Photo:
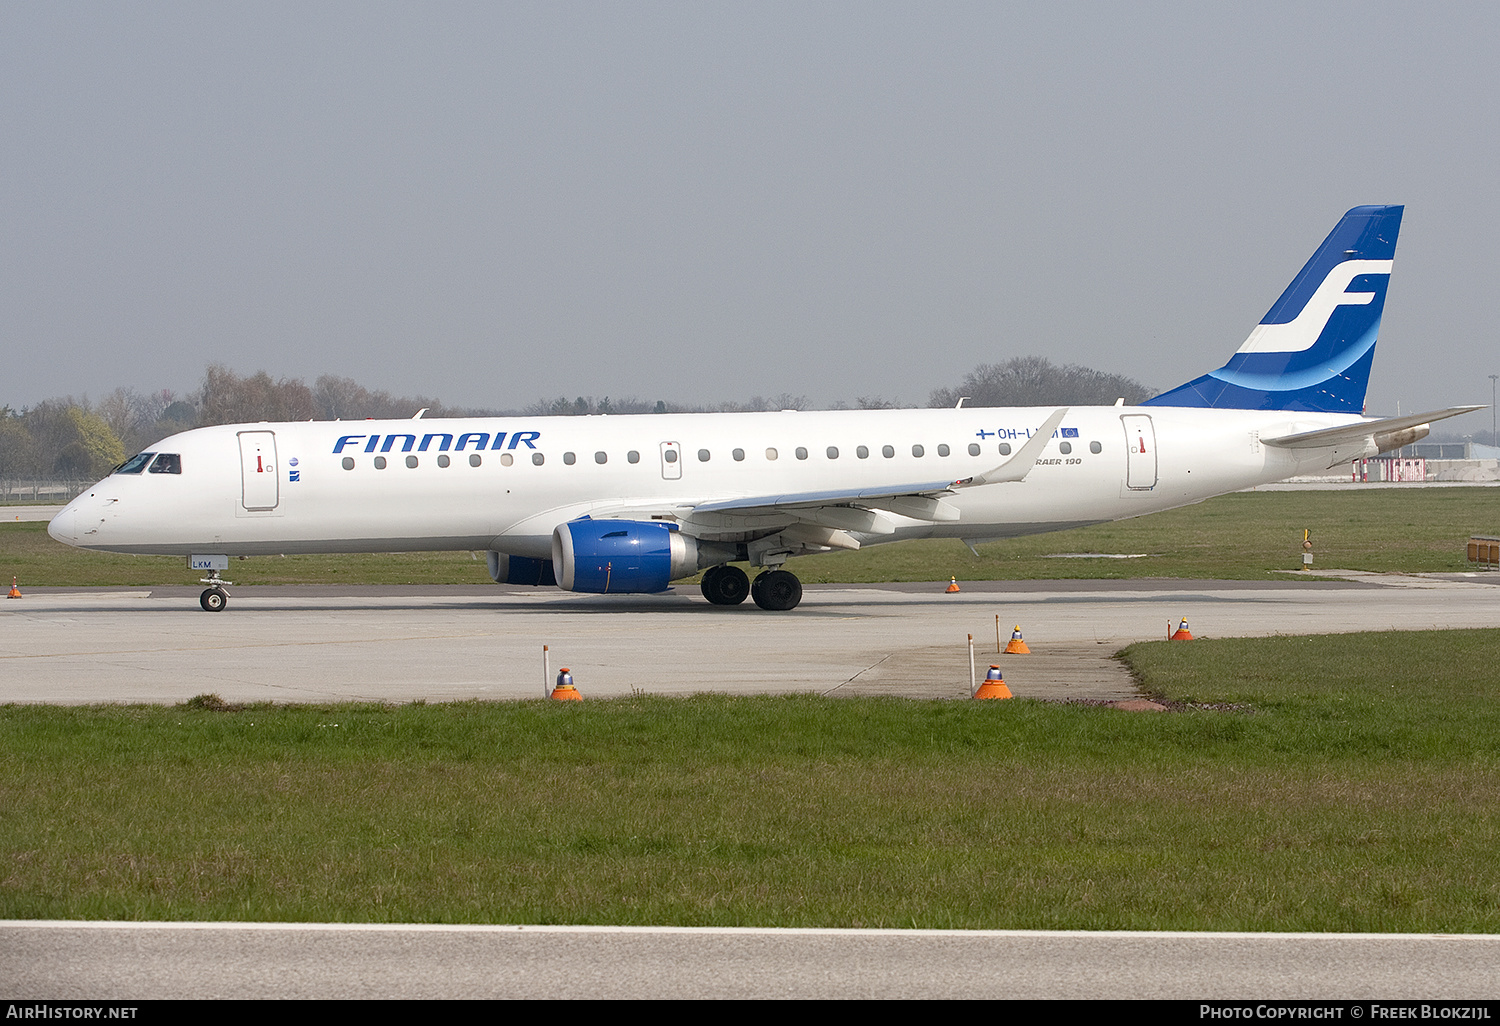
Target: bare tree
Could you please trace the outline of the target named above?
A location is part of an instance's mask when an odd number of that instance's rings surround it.
[[[1133,379],[1076,365],[1057,366],[1041,356],[1025,356],[994,364],[982,364],[966,374],[961,385],[956,388],[934,390],[929,401],[930,407],[952,407],[962,397],[968,397],[970,405],[982,407],[1058,405],[1108,405],[1122,397],[1128,405],[1135,405],[1155,394],[1153,390]]]

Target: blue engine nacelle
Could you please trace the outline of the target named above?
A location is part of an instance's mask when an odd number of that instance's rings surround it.
[[[553,561],[505,554],[491,550],[485,554],[490,575],[497,583],[539,586],[556,586]]]
[[[701,541],[681,533],[673,526],[657,522],[580,519],[558,526],[553,533],[552,551],[558,586],[568,591],[594,593],[651,593],[666,590],[672,580],[692,575],[699,569],[738,558],[736,546]]]

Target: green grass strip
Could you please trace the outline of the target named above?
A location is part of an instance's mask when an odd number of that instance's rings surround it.
[[[779,697],[338,706],[0,707],[0,918],[65,918],[897,927],[1500,932],[1500,630],[1137,644],[1127,651],[1149,692],[1184,705],[1172,713],[1130,713],[1084,705]]]

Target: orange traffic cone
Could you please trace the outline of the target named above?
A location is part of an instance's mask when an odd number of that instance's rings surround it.
[[[946,589],[946,593],[956,593],[960,591],[960,589],[956,581],[956,577],[950,578],[950,584]]]
[[[972,697],[974,699],[1009,699],[1013,697],[1012,693],[1005,683],[999,666],[991,664],[985,680],[978,688]]]
[[[568,668],[564,667],[558,674],[556,686],[550,696],[551,700],[566,701],[581,701],[581,695],[574,686],[571,674]]]
[[[1015,625],[1012,636],[1004,650],[1004,654],[1030,654],[1030,650],[1023,638],[1019,625]]]
[[[1172,634],[1169,640],[1194,640],[1185,617],[1181,619],[1180,624],[1176,632]]]
[[[7,598],[12,599],[19,599],[23,597],[21,592],[19,591],[17,578],[13,576],[13,585],[8,593]]]

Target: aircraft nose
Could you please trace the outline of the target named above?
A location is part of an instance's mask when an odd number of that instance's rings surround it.
[[[77,534],[77,513],[76,504],[71,503],[50,521],[47,528],[48,534],[56,540],[65,544],[72,545],[76,544]]]

